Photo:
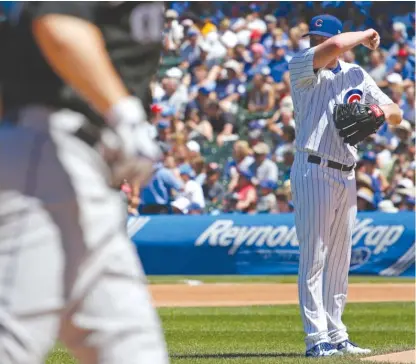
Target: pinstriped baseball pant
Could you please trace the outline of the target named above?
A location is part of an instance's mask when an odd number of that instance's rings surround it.
[[[135,250],[126,235],[125,215],[119,193],[108,187],[106,166],[98,154],[86,144],[73,136],[67,129],[75,128],[83,122],[81,114],[65,111],[56,112],[39,107],[33,107],[20,111],[18,126],[0,126],[0,363],[5,364],[40,364],[58,338],[85,364],[163,364],[168,362],[165,344],[156,312],[152,307],[143,272]]]
[[[307,162],[308,153],[296,152],[295,159],[291,172],[291,185],[295,210],[295,222],[300,251],[299,273],[298,284],[301,315],[306,336],[305,341],[307,350],[322,342],[330,342],[335,344],[348,339],[347,330],[342,321],[342,314],[347,300],[348,276],[352,244],[352,233],[356,218],[356,192],[355,171],[344,172],[321,165],[314,164]]]

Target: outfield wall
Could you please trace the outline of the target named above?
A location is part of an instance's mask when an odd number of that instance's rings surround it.
[[[140,255],[146,274],[157,275],[190,275],[257,274],[278,275],[297,274],[299,258],[299,252],[293,214],[259,215],[226,214],[217,216],[204,215],[200,216],[183,216],[175,215],[130,217],[128,223],[128,232]],[[415,276],[415,212],[404,212],[390,214],[376,213],[359,213],[353,235],[353,244],[350,273],[364,275],[399,276]]]

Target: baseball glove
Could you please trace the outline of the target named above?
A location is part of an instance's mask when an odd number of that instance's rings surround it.
[[[333,116],[336,128],[339,130],[339,135],[343,138],[345,143],[353,146],[364,140],[370,135],[376,132],[385,121],[385,116],[380,107],[374,104],[371,105],[354,102],[349,104],[339,104],[335,106]]]

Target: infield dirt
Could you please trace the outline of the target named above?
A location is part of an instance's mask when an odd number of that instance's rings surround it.
[[[150,289],[152,293],[156,307],[195,307],[228,306],[271,305],[282,304],[294,304],[298,303],[297,284],[282,284],[258,283],[254,284],[246,283],[242,284],[228,283],[206,284],[199,284],[195,281],[191,285],[187,284],[166,284],[150,285]],[[384,284],[350,284],[348,292],[348,302],[410,302],[415,300],[415,285],[411,283],[395,284]]]

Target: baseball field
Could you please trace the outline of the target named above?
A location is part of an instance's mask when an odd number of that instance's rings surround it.
[[[163,323],[172,363],[179,364],[226,364],[307,363],[312,360],[304,358],[303,332],[297,304],[296,277],[258,276],[253,277],[235,276],[222,276],[218,277],[150,277],[150,288]],[[351,277],[348,297],[349,301],[344,317],[352,340],[363,346],[373,349],[371,356],[407,351],[411,351],[401,354],[404,359],[393,358],[394,362],[414,363],[415,338],[415,288],[413,279],[366,277]],[[57,345],[47,360],[46,364],[77,364],[76,360],[71,357],[63,347]],[[342,364],[375,363],[379,358],[364,362],[354,357],[319,359],[318,362],[337,363]],[[388,357],[384,357],[382,362],[392,362]]]

